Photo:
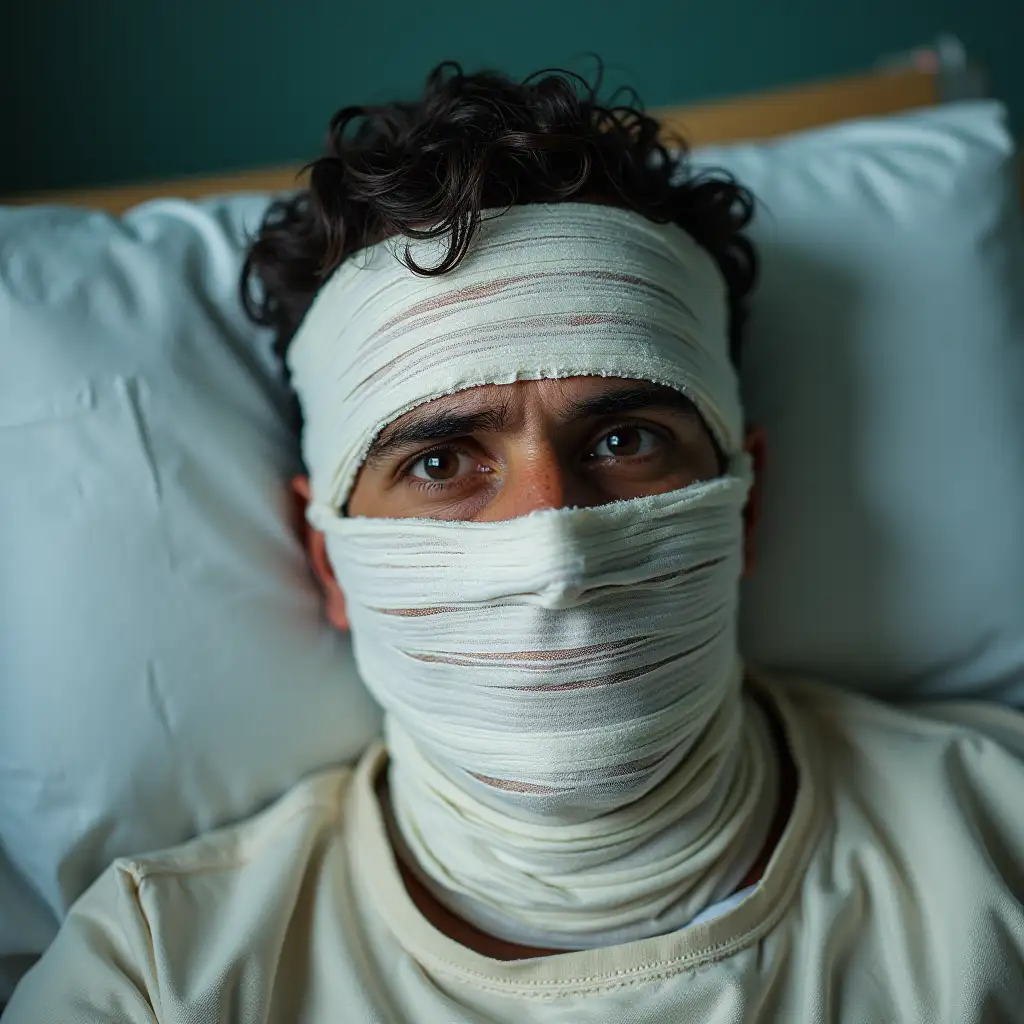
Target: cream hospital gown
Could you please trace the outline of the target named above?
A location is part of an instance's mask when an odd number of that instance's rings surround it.
[[[387,757],[380,746],[369,752],[355,771],[334,770],[308,778],[260,816],[150,857],[119,861],[78,901],[51,949],[19,986],[2,1024],[74,1024],[124,1022],[327,1024],[462,1024],[735,1022],[1024,1022],[1024,716],[971,704],[909,713],[816,685],[763,683],[780,715],[800,777],[791,820],[761,882],[739,904],[713,920],[665,936],[604,949],[509,962],[483,958],[440,934],[415,909],[396,870],[373,784]]]

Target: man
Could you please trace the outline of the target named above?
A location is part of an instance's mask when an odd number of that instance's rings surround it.
[[[1012,712],[949,707],[915,715],[811,683],[775,681],[744,669],[734,636],[738,577],[749,567],[762,436],[744,425],[733,361],[754,262],[741,232],[750,214],[746,195],[730,181],[689,179],[682,158],[659,147],[654,122],[634,111],[609,111],[560,75],[513,82],[439,68],[420,102],[339,114],[306,192],[274,208],[254,245],[247,272],[262,283],[256,314],[277,327],[304,415],[306,540],[331,623],[352,633],[360,670],[385,710],[385,739],[356,766],[310,777],[256,818],[153,856],[117,862],[75,906],[54,945],[16,991],[6,1021],[482,1022],[569,1021],[989,1021],[1018,1019],[1024,995],[1024,726]]]

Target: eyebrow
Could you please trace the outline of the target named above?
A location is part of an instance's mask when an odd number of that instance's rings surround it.
[[[428,414],[386,429],[372,444],[366,456],[366,463],[380,463],[395,453],[416,445],[438,442],[484,430],[499,431],[508,428],[509,406],[505,405],[472,413],[460,413],[454,410]],[[623,415],[653,408],[674,411],[702,423],[700,415],[692,401],[680,392],[665,386],[644,382],[639,383],[615,391],[573,401],[568,405],[561,418],[564,424],[586,419]]]

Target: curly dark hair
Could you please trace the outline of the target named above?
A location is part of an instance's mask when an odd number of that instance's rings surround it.
[[[430,73],[420,99],[377,106],[348,106],[336,112],[329,125],[324,155],[310,163],[308,187],[272,203],[248,252],[241,281],[243,304],[253,320],[276,330],[276,351],[282,356],[324,280],[353,252],[389,236],[450,237],[444,258],[434,268],[417,267],[406,252],[406,263],[416,274],[442,274],[458,265],[469,247],[484,208],[567,200],[607,202],[635,211],[655,222],[678,224],[712,255],[726,280],[730,306],[731,357],[737,362],[747,299],[756,275],[755,249],[743,233],[754,213],[752,195],[726,173],[691,174],[684,142],[663,138],[658,120],[646,114],[633,93],[625,106],[599,103],[600,70],[594,83],[562,70],[539,71],[520,83],[493,71],[466,74],[458,64],[445,61]]]

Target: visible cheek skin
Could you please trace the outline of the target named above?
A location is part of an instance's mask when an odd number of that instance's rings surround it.
[[[694,443],[689,446],[690,456],[687,460],[685,471],[689,478],[688,483],[694,483],[715,478],[722,475],[727,469],[727,460],[720,458],[716,447],[710,436],[705,433]]]
[[[389,500],[382,478],[383,474],[372,465],[364,464],[358,471],[346,505],[347,515],[351,517],[361,516],[381,518],[400,517],[403,512],[394,510],[393,506],[399,504]]]

